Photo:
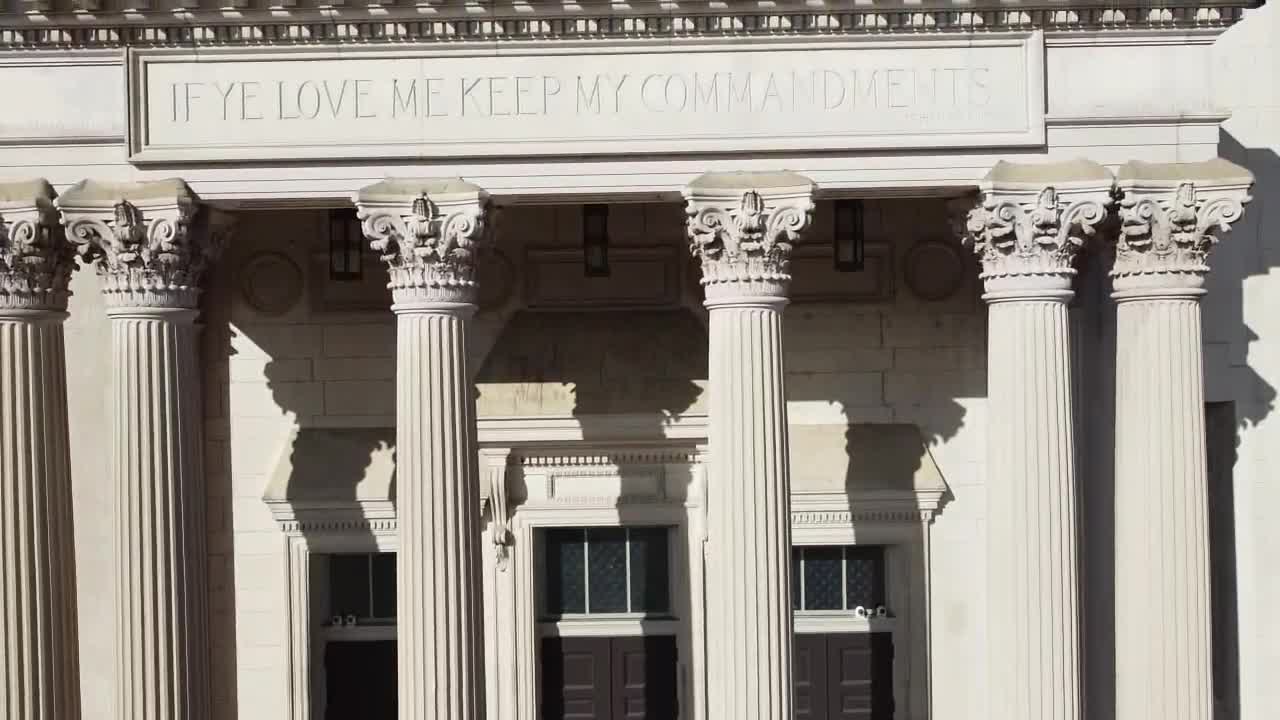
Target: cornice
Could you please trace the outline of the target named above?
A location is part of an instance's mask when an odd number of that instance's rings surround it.
[[[950,34],[1043,30],[1054,35],[1106,31],[1160,31],[1223,30],[1241,19],[1251,3],[1228,0],[1165,3],[1143,0],[1113,6],[1081,1],[1070,7],[1047,7],[1041,3],[893,3],[862,6],[845,3],[750,2],[725,9],[706,3],[560,3],[534,4],[374,2],[356,7],[301,8],[297,7],[250,7],[248,0],[209,1],[210,9],[191,7],[168,12],[133,9],[76,11],[62,0],[0,0],[7,11],[0,13],[0,50],[87,48],[431,43],[460,44],[469,42],[826,36]],[[99,4],[96,0],[74,0],[84,6]]]

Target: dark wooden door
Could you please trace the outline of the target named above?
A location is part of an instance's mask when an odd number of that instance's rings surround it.
[[[549,720],[600,720],[608,717],[610,705],[611,667],[611,651],[609,638],[553,638],[544,638],[542,645],[542,689],[543,717]]]
[[[892,720],[894,713],[892,669],[893,659],[892,635],[888,633],[843,633],[839,634],[801,634],[795,636],[793,663],[794,685],[794,715],[797,720]]]
[[[677,654],[675,638],[670,636],[612,638],[545,638],[542,643],[542,720],[673,720],[678,715],[676,675]]]
[[[676,670],[677,654],[675,636],[646,636],[642,637],[613,638],[612,642],[613,702],[612,720],[673,720],[677,717]]]
[[[326,646],[324,659],[326,694],[325,720],[397,720],[397,661],[395,640],[383,641],[328,642]]]
[[[827,635],[798,634],[794,639],[793,664],[794,688],[793,713],[795,720],[828,720],[827,663]]]

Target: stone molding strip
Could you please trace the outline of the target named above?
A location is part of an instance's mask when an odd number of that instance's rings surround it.
[[[333,10],[249,9],[232,14],[216,11],[140,12],[127,15],[113,12],[0,13],[0,49],[301,45],[334,44],[459,43],[463,42],[832,36],[1033,31],[1059,32],[1223,30],[1239,21],[1250,3],[1213,1],[1173,6],[1144,0],[1121,7],[1039,8],[1010,6],[984,9],[958,5],[939,8],[852,8],[835,11],[800,7],[765,10],[656,12],[639,10],[569,14],[557,9],[514,14],[511,9],[476,5],[465,14],[390,5]]]

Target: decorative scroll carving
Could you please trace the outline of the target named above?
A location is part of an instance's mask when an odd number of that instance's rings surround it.
[[[709,299],[725,294],[771,296],[785,296],[790,280],[790,260],[793,248],[812,222],[813,205],[810,182],[797,176],[780,176],[788,185],[786,194],[769,198],[759,190],[751,187],[729,192],[715,188],[715,176],[703,176],[712,179],[709,188],[700,187],[697,180],[686,192],[687,203],[686,210],[691,252],[700,262],[702,269],[702,283]],[[797,186],[807,188],[801,193],[795,193]]]
[[[155,185],[110,186],[81,183],[58,199],[69,240],[77,245],[83,262],[94,265],[103,281],[103,292],[109,306],[196,308],[203,274],[220,254],[228,239],[231,225],[228,217],[200,207],[197,199],[181,181],[163,181]]]
[[[451,195],[437,197],[424,187],[398,200],[388,200],[363,191],[356,199],[364,233],[388,267],[394,301],[398,304],[413,302],[448,302],[473,304],[477,302],[476,267],[479,253],[486,247],[491,235],[485,215],[487,197],[477,188],[468,185],[462,198]],[[409,182],[388,181],[373,188],[406,190]]]
[[[48,188],[48,194],[41,197],[34,194],[29,201],[8,202],[0,200],[0,309],[35,309],[64,310],[67,304],[69,278],[75,267],[74,248],[67,242],[52,202],[52,190]]]
[[[1140,192],[1125,192],[1119,203],[1120,228],[1116,242],[1116,259],[1112,277],[1154,273],[1208,273],[1207,256],[1221,233],[1229,232],[1232,224],[1242,217],[1244,208],[1250,197],[1243,193],[1228,196],[1206,197],[1198,192],[1194,182],[1183,182],[1172,194],[1146,195]]]
[[[1106,188],[1095,196],[1072,199],[1062,196],[1055,187],[1045,187],[1030,203],[1019,197],[1008,198],[997,192],[985,193],[980,205],[969,211],[965,227],[965,242],[982,261],[982,278],[986,281],[1012,276],[1044,276],[1069,278],[1075,274],[1073,263],[1078,252],[1106,218],[1110,201],[1105,197]]]

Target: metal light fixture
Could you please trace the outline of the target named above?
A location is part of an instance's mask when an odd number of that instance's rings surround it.
[[[583,206],[583,232],[584,272],[587,277],[608,277],[610,273],[608,254],[608,222],[609,206],[604,204],[589,204]]]
[[[363,232],[354,207],[341,209],[329,210],[329,257],[330,279],[336,281],[358,281],[363,277],[362,254]]]
[[[854,272],[863,270],[865,257],[864,216],[864,209],[862,200],[836,200],[834,208],[834,267],[838,272]]]

